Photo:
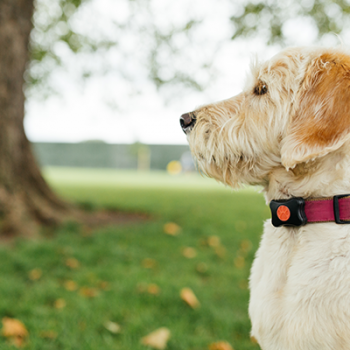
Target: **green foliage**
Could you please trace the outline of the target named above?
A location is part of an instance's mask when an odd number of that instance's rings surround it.
[[[6,316],[20,319],[27,327],[30,335],[26,350],[52,349],[81,350],[97,349],[146,350],[140,343],[140,338],[160,327],[168,327],[172,333],[167,349],[172,350],[184,349],[191,350],[207,349],[210,343],[221,340],[229,341],[235,349],[246,350],[259,349],[249,338],[250,323],[247,315],[248,299],[247,281],[254,252],[257,248],[263,220],[268,214],[262,196],[250,190],[234,193],[212,181],[195,177],[170,177],[160,173],[143,176],[129,173],[104,171],[94,172],[80,170],[79,176],[69,177],[70,170],[51,171],[45,174],[50,182],[62,196],[77,202],[89,203],[89,209],[105,207],[149,213],[152,219],[146,222],[92,230],[74,225],[67,225],[55,233],[47,233],[45,238],[28,241],[21,240],[10,247],[3,246],[0,250],[1,261],[0,270],[0,317]],[[194,311],[180,300],[179,293],[182,287],[191,287],[201,302],[201,308]],[[220,257],[215,252],[215,248],[207,245],[208,239],[212,235],[218,236],[227,253]],[[175,222],[183,228],[178,236],[170,236],[163,233],[163,225],[168,222]],[[121,334],[112,334],[103,326],[106,321],[117,322],[121,327]],[[183,247],[191,247],[197,250],[197,256],[191,259],[185,258],[182,253]],[[99,292],[95,297],[83,297],[81,287],[94,288]],[[41,269],[42,275],[40,279],[32,281],[27,274],[34,269]],[[159,295],[153,295],[144,290],[150,284],[156,284],[160,289]],[[66,290],[64,286],[67,280],[75,281],[78,286],[76,291]],[[72,257],[80,262],[79,268],[69,268],[65,262]],[[13,349],[4,338],[0,338],[0,349]],[[153,268],[144,268],[144,259],[152,259],[156,262]],[[67,305],[60,309],[54,307],[56,299],[63,299]],[[242,241],[251,242],[251,249],[242,252]],[[58,336],[51,339],[44,336],[49,330]],[[101,288],[102,282],[107,282],[108,288]],[[234,264],[239,256],[240,265]]]
[[[319,37],[331,32],[337,34],[341,33],[344,28],[348,25],[350,9],[350,3],[345,0],[305,0],[298,2],[290,0],[284,1],[271,0],[263,2],[257,1],[249,1],[244,6],[237,8],[236,12],[231,18],[235,28],[233,39],[237,38],[241,36],[261,35],[268,39],[268,43],[282,43],[286,40],[283,34],[283,26],[289,20],[299,18],[305,21],[311,21],[317,29]]]
[[[153,0],[121,0],[120,4],[128,9],[126,18],[95,26],[90,31],[83,30],[81,25],[77,26],[77,20],[83,11],[92,4],[92,0],[36,0],[36,7],[31,45],[31,61],[26,76],[28,91],[50,94],[50,76],[56,68],[65,66],[63,51],[76,55],[85,55],[91,58],[101,58],[113,49],[118,50],[123,63],[117,67],[110,65],[106,59],[99,69],[94,66],[80,64],[82,80],[96,74],[100,75],[118,70],[122,79],[135,80],[124,69],[124,64],[140,65],[157,88],[170,85],[184,86],[200,90],[209,82],[213,74],[204,82],[197,78],[195,72],[189,72],[185,64],[193,59],[193,54],[186,56],[186,52],[194,43],[196,39],[195,34],[199,24],[206,20],[191,13],[185,13],[183,23],[172,24],[170,16],[164,23],[155,20],[155,6]],[[314,28],[319,37],[329,33],[338,34],[349,28],[350,3],[346,0],[305,0],[298,2],[291,0],[282,1],[276,0],[260,1],[250,0],[241,4],[235,3],[233,12],[228,14],[234,27],[232,39],[258,35],[269,43],[288,44],[285,33],[285,24],[298,25],[303,21]],[[120,43],[124,37],[136,38],[133,53],[126,52]],[[206,59],[200,55],[202,61],[197,68],[208,72],[214,53]],[[103,31],[103,26],[108,26],[109,32]],[[136,88],[135,93],[141,93]]]
[[[96,74],[101,75],[118,70],[123,79],[133,80],[124,70],[124,65],[131,61],[140,63],[140,67],[148,72],[148,78],[159,88],[164,85],[172,84],[189,86],[199,90],[201,86],[186,70],[184,66],[171,64],[170,58],[175,59],[179,54],[178,37],[184,35],[188,37],[198,22],[190,18],[186,23],[177,26],[173,25],[165,28],[156,24],[154,20],[154,14],[151,6],[152,0],[121,0],[120,6],[128,8],[127,18],[118,20],[109,19],[104,23],[102,18],[91,28],[86,20],[82,24],[81,13],[94,2],[90,0],[35,0],[36,8],[33,19],[34,27],[31,37],[30,53],[31,57],[30,62],[26,75],[27,92],[45,96],[52,92],[50,80],[53,71],[59,67],[64,68],[65,64],[65,59],[69,54],[89,56],[89,59],[101,59],[105,61],[97,67],[86,64],[80,64],[80,76],[84,79]],[[131,59],[130,52],[123,52],[123,48],[119,44],[123,37],[138,38]],[[105,57],[111,49],[119,50],[119,54],[124,62],[117,67],[111,65]],[[109,27],[108,33],[103,29],[104,25]]]

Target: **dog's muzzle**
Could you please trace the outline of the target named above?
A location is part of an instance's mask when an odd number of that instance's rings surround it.
[[[194,112],[190,112],[190,113],[183,114],[180,118],[180,124],[185,134],[188,134],[193,128],[196,122],[196,116]]]

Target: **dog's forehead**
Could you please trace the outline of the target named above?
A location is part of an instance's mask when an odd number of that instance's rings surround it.
[[[307,68],[311,60],[321,54],[324,49],[316,48],[297,47],[295,48],[288,48],[277,54],[270,59],[264,62],[258,62],[258,60],[254,60],[251,65],[251,72],[247,76],[245,84],[245,89],[250,90],[259,80],[264,82],[271,86],[280,87],[285,86],[289,89],[295,90],[303,79]]]
[[[311,50],[307,48],[290,48],[292,49],[287,49],[279,53],[274,56],[269,60],[261,64],[260,65],[257,71],[259,77],[265,76],[280,77],[289,76],[294,73],[297,73],[302,67],[305,61],[309,59],[316,54]]]

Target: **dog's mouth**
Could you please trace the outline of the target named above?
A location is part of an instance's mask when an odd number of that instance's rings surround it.
[[[183,132],[187,135],[193,130],[194,126],[193,124],[192,126],[184,127],[182,127]]]

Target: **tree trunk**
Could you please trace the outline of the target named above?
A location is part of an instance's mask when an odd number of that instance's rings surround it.
[[[32,28],[32,17],[34,6],[34,0],[0,0],[0,235],[22,235],[26,236],[33,235],[41,225],[51,225],[61,222],[68,214],[70,210],[69,206],[59,200],[51,190],[41,175],[39,169],[33,156],[30,144],[25,134],[23,125],[25,96],[23,92],[24,74],[29,55],[28,50],[29,39]]]

